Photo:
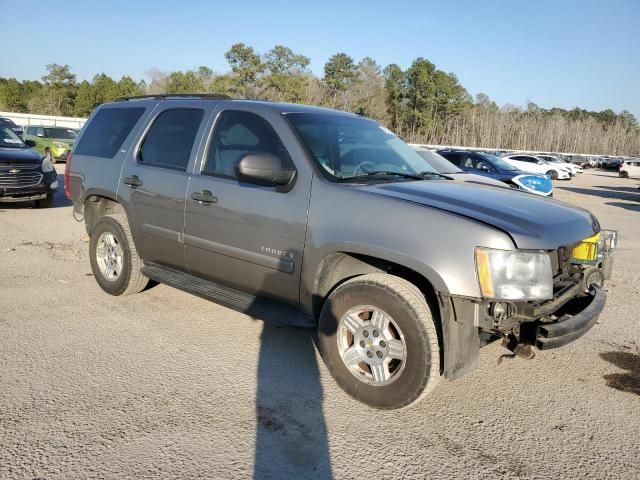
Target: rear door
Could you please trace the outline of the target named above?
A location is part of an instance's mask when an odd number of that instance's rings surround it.
[[[307,214],[311,185],[311,173],[304,163],[303,153],[282,114],[268,110],[256,112],[243,109],[240,104],[231,109],[226,109],[217,114],[208,144],[203,151],[203,161],[192,177],[186,199],[185,234],[185,248],[188,267],[192,274],[259,295],[272,297],[294,304],[299,301],[299,283],[306,229]],[[286,164],[292,163],[297,172],[293,184],[284,188],[255,185],[240,181],[237,175],[237,164],[245,154],[262,152],[276,155]],[[199,201],[204,196],[210,201]]]
[[[145,126],[134,147],[130,151],[122,171],[118,192],[125,204],[138,254],[146,261],[185,270],[183,235],[185,199],[187,187],[206,120],[212,108],[209,102],[182,100],[160,102]]]

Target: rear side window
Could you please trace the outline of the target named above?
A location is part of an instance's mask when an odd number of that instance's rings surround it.
[[[139,107],[132,108],[113,108],[100,110],[86,127],[84,132],[74,151],[74,154],[100,157],[105,158],[113,158],[120,148],[133,127],[146,109]]]
[[[270,124],[263,118],[253,113],[240,111],[223,111],[216,122],[215,130],[209,148],[203,174],[228,178],[237,178],[237,167],[240,160],[249,153],[269,153],[279,157],[284,165],[291,165],[291,159],[280,139]]]
[[[177,108],[163,111],[155,120],[141,146],[139,154],[139,161],[143,164],[179,170],[186,170],[195,139],[201,122],[205,112],[201,109]]]

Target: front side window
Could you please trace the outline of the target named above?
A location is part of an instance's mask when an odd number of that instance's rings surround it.
[[[426,172],[435,172],[428,162],[390,131],[373,120],[355,116],[326,113],[290,113],[285,116],[291,123],[314,160],[328,175],[331,180],[336,181],[353,177],[359,177],[378,172],[391,172],[400,175],[416,175]]]
[[[138,157],[140,162],[147,165],[178,170],[186,170],[197,133],[204,114],[203,109],[183,108],[176,108],[163,111],[155,120],[141,146]]]
[[[202,174],[237,179],[237,168],[240,160],[248,154],[255,153],[268,153],[276,156],[281,159],[283,165],[292,165],[290,156],[273,128],[264,118],[249,112],[228,110],[221,113],[218,117],[208,151],[205,165]]]
[[[40,137],[45,137],[45,132],[44,128],[40,127],[36,128],[36,135]]]
[[[490,164],[498,167],[503,170],[514,171],[518,170],[517,168],[509,163],[503,159],[490,154],[482,153],[478,153],[479,156],[485,160]]]

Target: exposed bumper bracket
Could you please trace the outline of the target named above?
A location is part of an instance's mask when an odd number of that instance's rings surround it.
[[[597,323],[599,316],[603,309],[606,301],[606,294],[602,288],[594,284],[590,286],[589,296],[585,297],[584,302],[589,302],[582,310],[574,314],[565,314],[556,322],[537,325],[535,346],[541,350],[556,348],[563,346],[571,342],[585,334]]]

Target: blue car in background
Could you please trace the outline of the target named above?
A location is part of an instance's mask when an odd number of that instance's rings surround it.
[[[436,152],[461,169],[466,172],[484,176],[501,181],[524,191],[535,194],[549,197],[553,196],[553,184],[551,179],[547,176],[523,171],[519,169],[500,158],[483,152],[445,149]]]

